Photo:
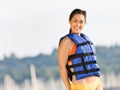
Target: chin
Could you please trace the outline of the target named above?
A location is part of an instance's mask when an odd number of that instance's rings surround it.
[[[81,30],[74,30],[72,33],[80,34],[81,32]]]
[[[79,33],[77,34],[81,33],[81,31],[77,31],[74,33]]]

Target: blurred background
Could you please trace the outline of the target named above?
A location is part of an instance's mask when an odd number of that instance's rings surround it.
[[[69,16],[73,9],[78,8],[82,9],[87,11],[87,22],[83,31],[83,33],[87,34],[91,39],[93,41],[96,48],[98,60],[102,73],[101,79],[105,90],[120,90],[120,38],[120,9],[119,0],[74,0],[35,0],[0,0],[0,90],[15,90],[50,90],[48,89],[55,90],[66,90],[60,77],[57,65],[57,49],[60,38],[69,32],[69,24],[68,20]]]

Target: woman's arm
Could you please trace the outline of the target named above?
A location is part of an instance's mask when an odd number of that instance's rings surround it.
[[[71,45],[71,40],[67,37],[63,39],[60,44],[58,50],[58,65],[60,73],[60,74],[65,85],[67,89],[68,90],[72,90],[69,88],[71,88],[68,76],[66,66],[67,62],[70,49]]]
[[[101,83],[96,89],[97,90],[103,90],[103,87]]]

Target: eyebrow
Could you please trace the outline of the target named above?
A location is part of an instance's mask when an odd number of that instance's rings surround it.
[[[80,21],[85,21],[81,19],[80,19]],[[75,19],[77,18],[72,18]]]

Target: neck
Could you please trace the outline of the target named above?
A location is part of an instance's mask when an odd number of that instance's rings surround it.
[[[80,33],[73,33],[73,32],[70,34],[78,34],[79,37],[81,35],[81,31]]]

